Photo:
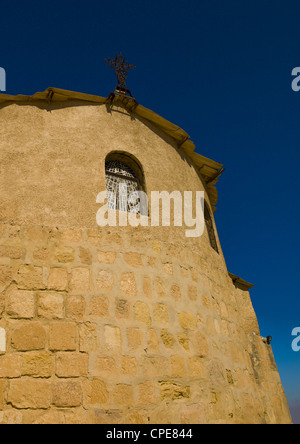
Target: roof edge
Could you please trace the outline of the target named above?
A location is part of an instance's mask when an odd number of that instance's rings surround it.
[[[185,154],[192,162],[197,172],[203,181],[212,206],[214,208],[217,203],[218,195],[215,185],[224,169],[222,164],[201,155],[195,152],[195,145],[188,134],[182,129],[149,109],[145,108],[133,99],[125,95],[119,95],[115,96],[113,92],[108,98],[77,92],[50,87],[43,92],[37,92],[31,96],[23,95],[12,95],[0,94],[0,104],[26,103],[34,105],[38,101],[50,103],[80,101],[90,103],[106,104],[108,106],[115,104],[120,104],[129,112],[147,121],[159,129],[174,141],[178,149],[182,150]]]

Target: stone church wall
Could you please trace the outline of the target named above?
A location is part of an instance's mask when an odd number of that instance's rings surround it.
[[[167,139],[120,109],[109,115],[104,106],[11,106],[0,108],[0,343],[5,349],[0,350],[0,423],[184,423],[281,423],[292,422],[271,347],[261,337],[249,293],[235,287],[229,275],[221,249],[219,255],[211,248],[207,232],[199,239],[187,239],[181,227],[99,228],[96,224],[96,195],[105,188],[105,156],[112,151],[125,151],[137,158],[144,169],[147,191],[156,190],[205,190],[191,163]]]

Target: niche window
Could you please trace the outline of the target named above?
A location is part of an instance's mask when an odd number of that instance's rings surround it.
[[[111,209],[130,212],[130,213],[141,214],[141,204],[140,193],[141,189],[139,180],[133,169],[125,161],[117,159],[107,159],[105,163],[106,181],[106,189],[112,193],[108,193],[108,208]],[[127,186],[127,196],[125,191]]]
[[[204,208],[204,215],[206,226],[207,229],[210,242],[211,245],[214,250],[218,253],[219,253],[219,251],[215,234],[212,217],[211,216],[210,211],[206,202],[205,201]]]

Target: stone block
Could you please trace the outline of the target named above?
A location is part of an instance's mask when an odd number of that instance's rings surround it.
[[[66,381],[62,380],[55,383],[53,394],[53,399],[52,401],[55,406],[63,408],[68,407],[79,407],[82,403],[82,389],[80,381]]]
[[[88,292],[90,289],[90,270],[87,268],[76,268],[72,269],[71,279],[71,283],[70,285],[73,293],[81,294],[84,293]]]
[[[49,345],[49,349],[53,351],[72,351],[76,350],[76,324],[71,322],[55,322],[50,325]]]
[[[6,311],[7,315],[12,318],[19,319],[32,319],[35,315],[35,296],[34,292],[22,290],[18,290],[15,286],[13,289],[9,290],[7,300],[7,304]]]
[[[12,354],[6,354],[2,356],[0,356],[0,378],[17,378],[21,376],[21,358],[18,354],[14,353],[10,353]]]
[[[16,281],[17,279],[17,285],[19,289],[28,290],[38,290],[45,289],[45,286],[43,282],[43,267],[38,267],[31,265],[21,265],[18,271]]]
[[[38,305],[38,316],[48,319],[62,319],[64,316],[64,296],[62,293],[47,292],[39,294]]]
[[[83,386],[83,403],[85,407],[100,405],[107,404],[109,397],[109,393],[107,389],[106,385],[103,381],[96,379],[86,380]]]
[[[13,407],[20,409],[46,409],[50,407],[52,394],[51,385],[50,381],[36,379],[26,378],[11,380],[8,395],[8,402],[11,403]]]
[[[53,357],[49,353],[41,352],[26,353],[22,355],[22,375],[30,376],[37,378],[50,378],[54,374]]]
[[[81,321],[84,318],[86,310],[86,305],[85,298],[81,296],[68,296],[66,300],[66,317],[77,321]]]
[[[149,308],[147,304],[143,302],[139,301],[134,305],[134,316],[135,320],[142,323],[147,325],[151,325],[151,320]]]
[[[186,330],[194,330],[197,328],[197,324],[196,317],[193,315],[189,313],[187,313],[181,312],[178,317],[181,327]]]
[[[48,282],[48,287],[50,290],[59,291],[64,291],[68,289],[68,279],[69,281],[67,269],[66,270],[62,268],[51,268],[49,275]]]
[[[123,273],[121,277],[121,281],[120,288],[121,292],[130,297],[136,297],[137,295],[137,288],[134,273]]]
[[[56,353],[56,370],[55,372],[57,377],[64,378],[73,378],[87,376],[88,372],[88,355],[81,353]]]
[[[42,324],[38,322],[27,322],[22,325],[14,330],[11,337],[11,341],[12,347],[19,351],[26,351],[41,350],[45,348],[46,340],[46,331]]]

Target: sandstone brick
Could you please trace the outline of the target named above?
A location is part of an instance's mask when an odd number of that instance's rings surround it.
[[[144,375],[146,378],[151,377],[162,377],[169,373],[169,364],[168,359],[162,356],[158,356],[156,357],[147,357],[143,358],[142,362],[142,366]]]
[[[0,380],[0,411],[3,410],[5,399],[5,390],[7,382],[4,380]],[[1,418],[0,420],[0,425],[1,423]]]
[[[69,322],[57,322],[51,324],[50,327],[49,342],[49,346],[50,350],[55,351],[72,351],[76,350],[76,327],[75,323]]]
[[[147,304],[143,302],[139,301],[134,305],[134,314],[135,320],[142,323],[147,325],[151,325],[151,320],[149,308]]]
[[[205,294],[202,295],[202,300],[204,307],[205,307],[210,310],[211,310],[211,305],[210,298]]]
[[[88,355],[80,353],[56,353],[56,376],[63,378],[74,378],[82,376],[87,376],[88,370]]]
[[[55,252],[54,258],[56,262],[63,263],[72,263],[74,260],[75,256],[75,252],[73,248],[69,247],[61,247],[63,248],[58,248]]]
[[[114,285],[114,279],[113,275],[110,271],[102,270],[101,270],[98,275],[97,282],[97,287],[101,290],[112,290]]]
[[[197,301],[197,288],[193,286],[189,286],[188,289],[188,295],[189,299],[193,301]]]
[[[66,317],[75,320],[79,321],[83,319],[85,314],[86,309],[86,305],[85,298],[81,296],[68,296],[66,300]]]
[[[148,410],[144,409],[139,410],[137,409],[131,409],[124,413],[123,422],[127,424],[132,424],[136,425],[143,424],[148,424],[149,420]]]
[[[50,407],[52,394],[51,389],[51,383],[45,380],[26,378],[11,380],[8,395],[8,402],[12,404],[13,407],[20,409],[26,409],[30,408],[35,409],[46,409]]]
[[[63,422],[67,425],[93,425],[95,424],[94,419],[94,411],[92,410],[87,410],[83,408],[75,408],[73,409],[64,409],[64,418],[65,422]]]
[[[147,260],[147,264],[152,267],[154,267],[154,266],[156,262],[156,258],[154,257],[148,257]]]
[[[189,386],[185,386],[177,384],[171,381],[161,381],[159,384],[161,396],[161,400],[176,400],[180,399],[185,398],[189,399],[191,396],[191,390]]]
[[[46,332],[44,327],[38,322],[30,322],[23,325],[15,329],[12,334],[11,339],[11,343],[13,348],[20,351],[26,351],[41,350],[45,348],[46,340]]]
[[[84,293],[89,291],[90,287],[90,270],[87,268],[74,268],[73,270],[72,268],[71,283],[71,288],[74,293]]]
[[[101,263],[110,264],[114,264],[116,259],[116,252],[112,251],[99,251],[98,254],[98,261]]]
[[[21,357],[18,355],[14,353],[10,354],[6,354],[2,356],[0,356],[0,378],[17,378],[21,376]]]
[[[7,348],[7,337],[6,330],[4,328],[0,327],[0,353],[6,352]]]
[[[195,330],[197,326],[197,322],[195,316],[189,313],[185,313],[183,312],[178,315],[179,322],[182,328],[188,330]]]
[[[166,274],[167,273],[169,275],[173,275],[173,264],[171,263],[164,263],[163,266],[163,268]]]
[[[0,413],[0,426],[1,424],[6,425],[21,425],[23,420],[23,416],[21,412],[20,411],[6,410],[1,412]]]
[[[19,259],[24,259],[25,257],[26,252],[25,249],[17,247],[9,246],[0,246],[0,257],[5,257],[16,260]]]
[[[39,294],[38,307],[38,315],[47,319],[62,319],[64,316],[64,295],[61,293],[46,292]]]
[[[35,296],[34,292],[22,290],[19,290],[15,287],[9,291],[6,311],[9,316],[16,319],[32,319],[35,315]]]
[[[116,299],[116,315],[118,318],[125,319],[129,318],[130,310],[130,305],[128,301],[124,299]]]
[[[102,296],[92,296],[90,302],[90,309],[89,313],[92,317],[93,316],[101,318],[104,318],[109,316],[109,301],[108,297]]]
[[[37,425],[61,425],[65,424],[64,416],[64,412],[54,410],[50,410],[40,416],[32,422],[30,422],[30,424]]]
[[[87,322],[79,325],[79,348],[80,352],[91,352],[97,350],[98,346],[97,324],[95,323]]]
[[[196,356],[194,356],[189,358],[189,368],[190,376],[199,376],[203,374],[204,370],[204,363],[203,358]]]
[[[0,265],[0,292],[4,291],[10,284],[12,282],[13,276],[13,271],[12,267],[4,265]]]
[[[104,328],[104,332],[105,342],[108,349],[116,349],[121,348],[122,342],[121,333],[119,328],[114,326],[106,325]]]
[[[99,231],[101,230],[96,230],[92,229],[94,230],[88,230],[87,235],[89,244],[93,246],[99,246],[101,245],[103,241],[102,239],[103,237],[101,232]]]
[[[150,404],[156,404],[157,402],[156,388],[155,384],[151,381],[146,381],[146,382],[139,384],[138,388],[139,394],[139,404],[145,405]]]
[[[17,284],[19,289],[28,290],[39,290],[45,288],[43,281],[43,267],[36,267],[32,265],[21,265],[18,271],[17,278]]]
[[[122,274],[121,279],[120,290],[126,295],[130,297],[136,297],[137,295],[137,288],[134,273],[126,273]]]
[[[96,356],[92,361],[90,365],[90,373],[92,376],[103,377],[108,377],[117,376],[119,373],[118,365],[115,359],[111,357]]]
[[[187,374],[185,362],[185,359],[181,356],[175,355],[170,358],[171,365],[172,377],[178,378],[183,377],[185,377]]]
[[[167,292],[163,283],[161,279],[160,278],[156,278],[155,281],[156,292],[159,299],[164,299],[168,297]]]
[[[167,305],[159,303],[154,306],[154,321],[160,324],[168,324],[169,322],[169,309]]]
[[[161,332],[161,338],[165,347],[169,348],[173,348],[175,344],[175,340],[174,336],[167,331],[168,330],[163,329]]]
[[[79,252],[79,256],[81,263],[87,265],[91,265],[92,263],[92,255],[88,249],[81,247],[80,246]]]
[[[82,402],[82,389],[80,381],[63,381],[63,380],[55,383],[53,395],[53,404],[58,407],[79,407]]]
[[[171,295],[173,299],[177,301],[181,300],[181,294],[180,287],[177,285],[173,285],[171,288]]]
[[[148,348],[150,352],[157,353],[159,352],[159,338],[155,330],[150,329],[148,335]]]
[[[37,378],[48,378],[52,376],[53,372],[53,357],[48,353],[34,352],[23,354],[22,359],[22,375],[30,376]]]
[[[113,399],[115,404],[125,406],[130,406],[134,405],[134,398],[133,387],[129,385],[124,384],[120,384],[115,387],[115,388],[113,392]]]
[[[190,347],[189,345],[190,341],[188,336],[187,335],[183,333],[184,334],[178,334],[177,337],[179,344],[187,351],[189,351]]]
[[[129,348],[133,350],[137,350],[142,344],[142,342],[143,334],[141,330],[137,328],[128,328],[126,331],[128,344]]]
[[[68,289],[68,271],[62,268],[52,268],[49,275],[48,282],[48,288],[51,290],[60,291],[64,291]]]
[[[83,403],[85,407],[106,404],[109,398],[109,393],[105,384],[102,380],[94,379],[92,380],[85,380],[83,388]]]
[[[118,244],[116,245],[121,245],[122,243],[122,238],[119,234],[115,233],[108,233],[106,236],[106,242],[110,244],[113,243]]]
[[[140,254],[139,253],[135,253],[129,252],[130,253],[126,253],[124,257],[126,263],[132,266],[137,268],[142,266],[142,258]]]
[[[136,375],[137,371],[137,362],[135,357],[127,356],[123,356],[122,359],[122,368],[121,370],[123,375],[132,375],[132,376]]]
[[[62,232],[62,236],[61,238],[64,243],[79,243],[83,241],[83,238],[81,230],[73,229],[67,229]]]

